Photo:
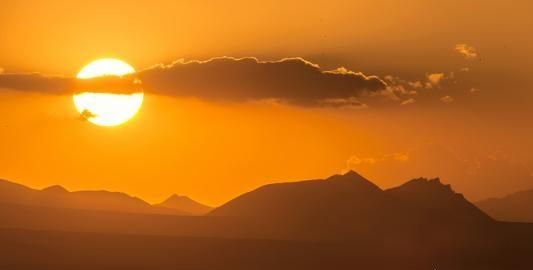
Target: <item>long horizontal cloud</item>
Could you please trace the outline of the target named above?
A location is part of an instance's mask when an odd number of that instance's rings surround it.
[[[388,84],[376,76],[368,76],[341,68],[330,71],[322,71],[319,66],[299,58],[290,58],[277,61],[260,61],[255,58],[242,58],[220,57],[204,61],[178,61],[168,65],[158,65],[138,72],[124,78],[103,78],[87,80],[80,80],[70,77],[56,77],[37,74],[0,74],[0,88],[6,88],[24,91],[36,91],[55,94],[70,93],[83,91],[100,92],[129,93],[139,91],[139,86],[133,78],[139,78],[142,82],[142,87],[146,92],[151,93],[182,97],[195,97],[204,99],[237,101],[273,99],[306,106],[342,106],[358,104],[357,98],[364,96],[372,96],[386,89]]]
[[[175,62],[170,65],[159,65],[142,71],[137,74],[142,81],[145,91],[174,96],[188,96],[212,99],[231,100],[250,100],[273,99],[283,100],[296,104],[305,105],[324,104],[322,101],[336,99],[348,99],[362,95],[369,92],[378,92],[386,88],[386,83],[374,76],[368,76],[343,69],[331,71],[323,71],[316,65],[299,58],[291,58],[278,61],[260,61],[255,58],[239,58],[221,57],[205,61]]]
[[[5,74],[0,74],[0,88],[32,92],[39,92],[53,94],[70,94],[78,92],[85,92],[88,88],[92,92],[105,92],[122,93],[127,94],[142,91],[141,86],[138,81],[127,78],[122,78],[114,76],[105,76],[87,80],[80,80],[72,77],[52,76],[47,76],[37,73],[25,73],[13,74],[7,73]]]
[[[276,61],[261,61],[251,57],[243,58],[219,57],[204,61],[177,61],[168,65],[156,65],[125,77],[102,77],[86,80],[80,80],[73,77],[47,76],[36,73],[14,74],[0,73],[0,89],[4,88],[22,91],[34,91],[53,94],[71,94],[79,92],[97,92],[126,94],[138,92],[142,89],[148,93],[180,97],[192,97],[209,100],[238,101],[251,101],[264,100],[284,102],[296,105],[306,106],[346,108],[359,108],[408,105],[417,107],[426,105],[437,106],[447,102],[460,103],[471,102],[478,91],[469,91],[476,85],[470,85],[464,77],[471,72],[462,70],[455,72],[427,73],[422,79],[413,81],[387,75],[382,79],[375,76],[367,76],[359,72],[353,72],[344,68],[327,71],[321,70],[319,66],[300,58],[289,58]]]
[[[71,93],[74,88],[75,82],[74,78],[55,76],[47,76],[36,73],[19,73],[15,74],[5,73],[0,73],[0,88],[24,91],[33,91],[54,94],[58,94]]]

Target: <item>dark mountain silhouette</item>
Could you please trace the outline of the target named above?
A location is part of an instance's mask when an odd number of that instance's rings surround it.
[[[526,222],[533,223],[533,189],[531,189],[514,193],[501,198],[492,198],[477,202],[476,205],[481,209],[497,220],[503,221]]]
[[[212,216],[226,216],[248,218],[263,221],[267,228],[272,230],[272,235],[283,235],[300,239],[340,239],[359,238],[372,234],[387,235],[392,234],[396,237],[410,236],[418,232],[413,228],[430,228],[436,231],[450,230],[450,226],[461,227],[461,230],[482,225],[491,225],[494,221],[457,193],[453,192],[450,186],[444,185],[438,180],[415,179],[399,187],[384,191],[356,173],[352,171],[342,175],[336,175],[324,180],[312,180],[300,182],[282,183],[267,185],[242,195],[209,213]]]
[[[0,183],[0,269],[95,269],[360,269],[461,269],[478,270],[531,269],[530,255],[533,251],[533,224],[499,222],[490,218],[438,179],[415,179],[395,188],[383,190],[354,172],[325,179],[267,185],[240,196],[203,216],[161,215],[141,212],[116,212],[88,209],[37,206],[36,200],[48,205],[81,204],[86,202],[85,196],[93,197],[93,193],[70,192],[59,186],[53,186],[40,191],[5,181]],[[102,197],[125,198],[134,206],[145,205],[128,196],[106,192]],[[76,200],[67,197],[76,196]]]
[[[69,208],[76,209],[94,210],[118,212],[143,213],[146,214],[188,214],[176,209],[165,208],[153,206],[142,200],[136,197],[133,197],[121,192],[97,191],[80,191],[70,192],[61,186],[57,185],[51,186],[41,190],[32,189],[21,185],[4,180],[0,180],[0,203],[29,205],[41,207]]]
[[[207,213],[213,209],[212,207],[202,204],[193,200],[186,196],[182,196],[175,194],[173,194],[163,202],[153,205],[159,207],[172,209],[180,211],[180,212],[189,213],[193,215],[203,215]]]
[[[336,175],[324,180],[309,180],[305,181],[271,184],[263,186],[253,191],[244,194],[213,210],[209,215],[218,216],[245,216],[265,218],[309,217],[322,216],[344,216],[373,211],[383,203],[384,197],[381,189],[355,172],[350,172],[344,175]]]
[[[402,215],[409,216],[413,218],[422,219],[433,222],[460,223],[467,223],[476,222],[480,223],[493,221],[490,217],[464,198],[463,194],[455,193],[449,185],[442,184],[438,178],[429,180],[424,178],[419,178],[410,181],[400,186],[386,190],[385,193],[394,199],[394,203],[396,207],[400,206],[405,209],[397,209]]]

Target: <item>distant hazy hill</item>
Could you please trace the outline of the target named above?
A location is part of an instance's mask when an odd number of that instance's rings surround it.
[[[183,212],[189,213],[193,215],[203,215],[207,213],[213,209],[213,208],[202,204],[193,200],[186,196],[181,196],[174,194],[161,203],[154,205],[159,207],[177,210]]]
[[[16,204],[43,207],[68,208],[73,209],[98,210],[105,211],[151,214],[174,214],[179,215],[187,213],[174,209],[153,206],[138,198],[130,196],[124,193],[104,191],[80,191],[70,192],[58,185],[49,187],[42,190],[31,189],[25,186],[4,180],[0,180],[0,203],[5,204]]]
[[[494,218],[501,221],[528,222],[533,223],[533,189],[514,193],[501,198],[491,198],[476,203],[477,206]]]

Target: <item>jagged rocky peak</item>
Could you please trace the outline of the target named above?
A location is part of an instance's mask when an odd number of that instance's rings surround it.
[[[418,190],[420,189],[438,191],[443,191],[449,193],[455,193],[451,186],[452,185],[442,183],[440,179],[441,178],[433,178],[429,179],[427,178],[421,177],[409,181],[402,185],[397,188]]]

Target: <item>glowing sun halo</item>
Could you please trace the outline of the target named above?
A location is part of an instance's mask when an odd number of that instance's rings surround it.
[[[103,126],[114,126],[122,124],[132,118],[139,110],[143,102],[144,94],[141,92],[129,94],[103,93],[98,93],[87,91],[73,95],[73,101],[78,112],[89,121],[95,124]],[[134,68],[121,60],[107,58],[94,61],[85,66],[77,75],[77,79],[89,79],[104,76],[122,76],[136,72]]]

